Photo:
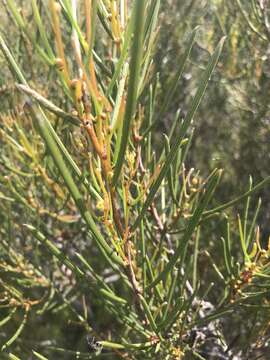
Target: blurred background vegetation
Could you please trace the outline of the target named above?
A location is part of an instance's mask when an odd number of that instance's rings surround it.
[[[213,0],[211,1],[169,1],[163,4],[162,22],[159,40],[159,50],[156,57],[156,65],[159,69],[161,74],[161,84],[165,84],[172,75],[178,59],[177,54],[181,52],[187,34],[196,24],[201,26],[200,36],[192,55],[192,61],[186,71],[182,85],[174,97],[175,108],[171,107],[172,115],[180,107],[185,113],[186,102],[194,87],[193,79],[196,79],[199,64],[208,59],[215,43],[222,35],[226,35],[227,39],[223,53],[211,85],[199,110],[200,118],[196,126],[193,145],[189,161],[203,172],[208,169],[218,165],[226,169],[224,186],[219,191],[219,197],[223,200],[237,189],[243,190],[249,173],[256,181],[268,175],[270,158],[269,147],[269,129],[270,125],[269,110],[269,67],[270,63],[269,52],[269,1],[232,1]],[[269,234],[269,189],[265,189],[260,193],[263,200],[263,209],[260,214],[260,221],[264,235]],[[259,3],[262,10],[260,14],[254,12],[254,2]],[[162,122],[169,127],[170,121]]]
[[[161,136],[162,132],[168,132],[175,114],[179,108],[184,117],[191,96],[195,91],[199,72],[207,62],[216,44],[223,35],[227,36],[222,55],[198,112],[193,141],[186,163],[187,168],[195,167],[205,177],[215,166],[225,169],[222,186],[218,186],[215,206],[247,190],[251,174],[255,184],[269,175],[270,161],[270,114],[269,110],[270,86],[270,2],[266,0],[252,0],[248,1],[232,0],[169,0],[161,2],[162,8],[159,17],[159,30],[157,40],[157,50],[153,66],[160,75],[157,89],[159,98],[175,73],[179,59],[185,48],[189,33],[199,24],[199,34],[183,77],[174,96],[172,105],[156,126],[154,135],[156,151],[160,152]],[[49,93],[55,104],[69,111],[46,66],[35,66],[37,59],[36,49],[32,48],[28,40],[14,25],[3,0],[0,5],[1,30],[5,36],[27,78],[37,85],[36,90],[46,97]],[[70,321],[68,328],[69,310],[59,313],[56,301],[46,319],[40,317],[40,323],[33,329],[29,326],[24,335],[23,343],[18,342],[20,347],[49,337],[56,339],[59,346],[87,351],[88,346],[84,336],[85,329],[78,327],[75,319]],[[16,125],[10,119],[12,115],[20,113],[24,100],[15,87],[4,58],[0,55],[0,128],[9,121],[10,136],[18,140],[21,135]],[[81,221],[73,223],[74,219],[49,216],[46,220],[52,227],[57,224],[58,238],[67,253],[72,252],[73,244],[79,244],[84,252],[83,238],[84,226]],[[19,224],[29,222],[29,217],[36,221],[32,207],[27,213],[18,200],[18,206],[23,208],[14,215],[17,226],[11,226],[8,220],[13,207],[1,201],[1,197],[9,196],[4,189],[0,189],[0,218],[0,222],[9,228],[10,237],[24,244],[24,253],[29,255],[27,238]],[[72,279],[68,280],[68,271],[64,266],[61,272],[55,269],[48,268],[47,274],[40,274],[38,269],[28,269],[37,285],[35,291],[40,294],[49,286],[52,275],[61,290],[56,296],[65,296],[72,297]],[[266,186],[258,195],[263,199],[259,219],[262,243],[267,244],[270,231],[270,189]],[[205,231],[203,245],[218,254],[221,248],[214,240],[221,235],[222,221],[218,225],[213,222]],[[240,334],[236,341],[239,347],[246,341],[247,330],[240,329],[244,325],[238,322],[241,317],[241,311],[239,316],[227,325],[231,342]],[[93,307],[91,311],[99,321],[95,324],[97,333],[105,331],[111,319],[105,317],[97,298],[92,301]],[[24,18],[30,22],[33,16],[28,1],[16,1]],[[38,183],[40,187],[34,189],[36,197],[42,204],[47,201],[46,190],[42,184]],[[98,32],[100,40],[97,51],[100,56],[106,52],[106,43],[103,39],[103,30],[99,27]],[[5,178],[11,170],[4,166],[4,156],[8,156],[8,150],[0,159],[1,178]],[[60,209],[61,204],[50,198],[50,203],[45,204],[47,209]],[[41,145],[33,133],[31,147],[35,149]],[[242,204],[232,210],[231,217],[243,211]],[[26,176],[23,186],[30,189],[33,184]],[[254,326],[252,316],[244,326],[250,329]],[[93,253],[94,267],[99,268],[99,261]],[[46,168],[50,169],[50,161],[44,153]],[[203,273],[207,264],[206,260],[199,264]],[[65,225],[69,221],[71,231],[65,233]],[[25,129],[31,134],[31,125],[26,122]],[[59,124],[62,133],[65,137],[65,125]],[[76,157],[76,145],[70,147]],[[263,313],[263,318],[270,315],[268,310]],[[0,146],[3,139],[3,133],[0,132]],[[256,207],[257,199],[255,199],[251,209]],[[13,273],[16,277],[18,269],[14,268]],[[45,249],[37,247],[37,253]],[[21,285],[27,289],[27,282]],[[68,195],[63,191],[63,199]],[[265,349],[265,359],[269,358]],[[53,180],[44,178],[44,182]],[[46,264],[46,255],[42,258]],[[29,253],[34,250],[30,246]]]

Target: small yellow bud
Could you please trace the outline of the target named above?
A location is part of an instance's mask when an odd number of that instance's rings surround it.
[[[57,2],[55,1],[53,5],[55,10],[58,14],[61,12],[61,5]]]
[[[196,186],[196,184],[197,186],[199,182],[198,178],[194,177],[192,180],[192,185]]]
[[[133,167],[135,160],[136,156],[134,152],[127,152],[127,160],[131,167],[132,165]]]
[[[98,201],[96,205],[96,208],[101,211],[105,210],[104,209],[104,200],[102,199]]]

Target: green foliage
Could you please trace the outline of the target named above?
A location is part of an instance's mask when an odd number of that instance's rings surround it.
[[[1,72],[1,80],[14,91],[15,97],[3,96],[0,129],[0,218],[2,226],[0,232],[0,342],[3,358],[12,359],[80,358],[181,359],[248,358],[256,356],[267,347],[270,277],[269,263],[270,245],[262,240],[257,222],[261,200],[254,207],[252,197],[270,182],[270,176],[258,179],[234,198],[221,195],[224,185],[220,184],[222,171],[211,163],[213,144],[208,150],[204,144],[195,169],[190,166],[194,129],[201,128],[198,114],[215,118],[217,109],[204,110],[210,103],[205,93],[217,93],[215,102],[219,100],[218,88],[230,92],[238,70],[237,56],[241,22],[236,22],[230,33],[227,29],[233,20],[229,12],[237,6],[252,35],[266,44],[269,37],[264,5],[252,1],[252,6],[244,6],[240,0],[235,2],[214,1],[206,8],[215,15],[211,30],[198,29],[195,8],[205,9],[203,4],[170,2],[176,16],[184,14],[191,22],[173,24],[174,30],[170,33],[169,11],[163,2],[152,0],[117,1],[95,0],[30,1],[26,3],[9,0],[4,3],[7,18],[14,23],[11,34],[3,27],[0,35],[1,63],[9,67],[13,80],[8,73]],[[180,56],[170,58],[170,47],[174,49],[176,38],[189,31],[188,41],[181,42]],[[243,329],[238,333],[229,327],[240,319]],[[186,71],[191,72],[191,81],[179,92],[179,86],[188,77]],[[164,137],[160,137],[161,127],[170,129]],[[200,172],[200,164],[206,155],[206,165]],[[241,215],[233,215],[239,205]],[[252,96],[254,90],[247,87],[247,92]],[[209,48],[201,54],[205,43]],[[195,145],[204,138],[195,138]],[[221,56],[225,48],[228,57]],[[178,111],[181,104],[186,111]]]

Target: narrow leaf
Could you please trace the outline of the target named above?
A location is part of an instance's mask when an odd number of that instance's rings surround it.
[[[124,157],[128,142],[129,138],[131,124],[136,108],[137,99],[139,83],[139,77],[140,67],[142,59],[143,47],[143,36],[144,20],[145,0],[137,0],[135,6],[134,31],[134,36],[130,64],[130,72],[129,70],[130,77],[128,87],[127,101],[126,108],[122,130],[120,147],[112,181],[112,184],[115,186],[121,171],[124,160]]]
[[[225,39],[226,38],[222,38],[210,60],[201,80],[196,94],[193,99],[191,106],[181,127],[179,135],[175,137],[170,149],[170,152],[168,153],[163,166],[157,178],[150,188],[149,193],[141,210],[131,230],[134,231],[140,223],[145,214],[145,213],[152,202],[161,184],[163,179],[166,175],[173,161],[181,146],[187,131],[196,112],[201,102],[212,73],[217,63],[222,50]]]
[[[185,253],[186,245],[190,239],[195,229],[198,225],[202,214],[213,194],[218,183],[220,179],[221,174],[221,170],[214,171],[210,180],[209,181],[208,186],[195,211],[188,224],[185,232],[182,239],[181,238],[180,244],[164,269],[152,283],[148,288],[152,288],[157,285],[160,281],[166,277],[168,273],[172,270],[179,258]],[[181,259],[183,263],[183,261],[185,260]]]

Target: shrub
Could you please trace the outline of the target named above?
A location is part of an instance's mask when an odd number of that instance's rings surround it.
[[[219,59],[225,39],[220,40],[198,78],[197,85],[185,115],[178,110],[171,121],[169,134],[161,136],[156,129],[169,110],[196,39],[198,27],[191,31],[173,75],[167,85],[161,87],[154,60],[155,50],[162,29],[158,29],[160,1],[141,0],[126,2],[86,0],[82,3],[67,0],[44,3],[32,0],[19,11],[15,0],[7,0],[6,12],[19,30],[15,38],[4,31],[0,37],[0,47],[16,82],[15,86],[26,104],[20,109],[20,99],[15,101],[16,111],[2,113],[1,118],[1,223],[1,302],[4,313],[0,321],[3,356],[7,358],[102,358],[167,359],[196,358],[201,359],[228,358],[234,355],[252,357],[267,348],[267,312],[269,308],[269,246],[263,249],[256,221],[261,203],[250,216],[250,197],[270,181],[270,176],[253,186],[252,179],[245,193],[221,205],[217,204],[213,196],[221,178],[222,169],[215,169],[206,177],[197,169],[189,168],[184,164],[192,142],[194,118]],[[243,216],[238,216],[237,223],[226,215],[226,210],[242,201],[245,203]],[[245,315],[240,341],[234,346],[237,334],[229,327]],[[220,252],[211,251],[206,237],[219,241]],[[248,329],[254,318],[257,324]]]

